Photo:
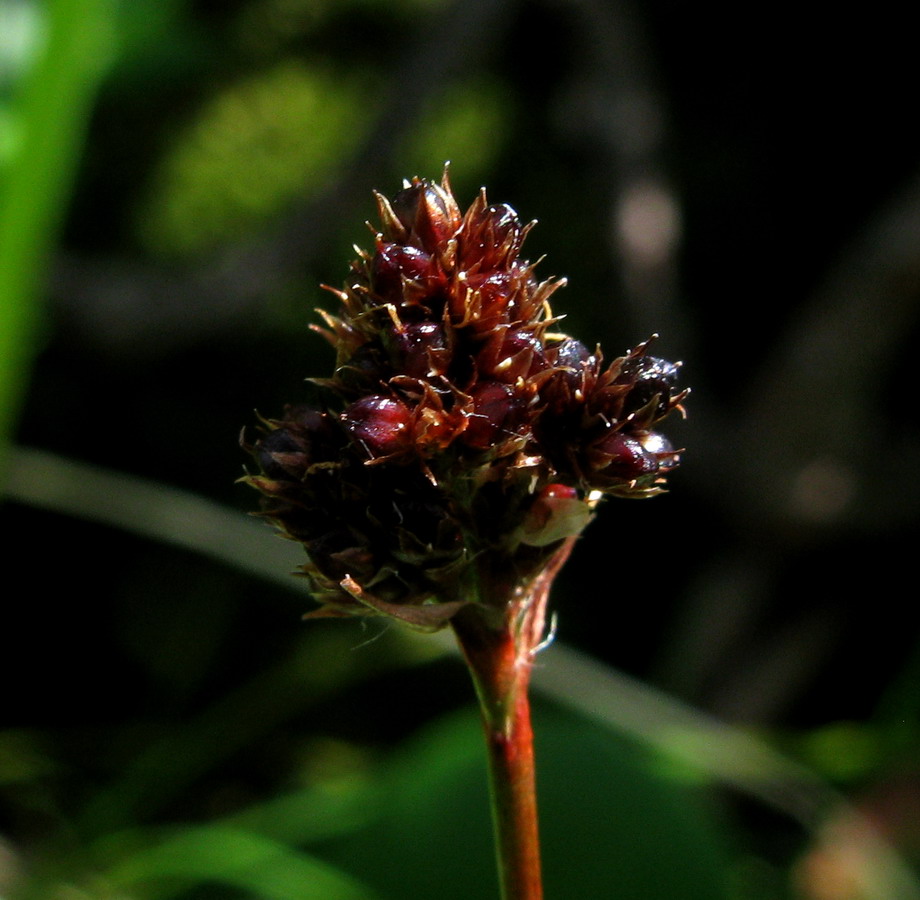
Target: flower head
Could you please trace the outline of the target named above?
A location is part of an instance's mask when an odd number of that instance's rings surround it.
[[[342,305],[338,315],[321,312],[326,327],[315,327],[337,350],[333,377],[315,380],[311,404],[288,407],[281,418],[262,421],[263,434],[248,447],[261,471],[244,479],[264,493],[263,515],[307,550],[305,569],[321,607],[313,615],[390,615],[423,629],[441,628],[464,604],[495,602],[476,589],[483,573],[512,572],[511,581],[535,577],[563,542],[581,532],[602,494],[644,498],[661,492],[666,474],[678,464],[678,454],[656,428],[662,419],[680,406],[687,392],[676,389],[678,366],[648,354],[649,340],[606,365],[601,353],[558,331],[549,301],[564,279],[536,280],[534,265],[518,257],[528,230],[509,205],[490,205],[484,189],[464,214],[457,205],[445,173],[440,185],[417,177],[391,198],[376,194],[381,223],[372,252],[361,252],[342,291],[331,289]]]

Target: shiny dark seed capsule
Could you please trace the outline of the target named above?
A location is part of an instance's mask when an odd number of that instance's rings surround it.
[[[411,447],[413,438],[412,421],[412,413],[404,403],[391,397],[375,395],[358,400],[345,410],[341,417],[342,423],[354,441],[372,458],[394,455],[404,451]]]

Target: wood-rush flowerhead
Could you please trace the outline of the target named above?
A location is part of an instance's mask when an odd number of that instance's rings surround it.
[[[501,572],[523,582],[538,577],[562,542],[581,532],[602,494],[644,498],[658,493],[679,456],[656,427],[688,394],[676,387],[678,366],[647,354],[649,340],[606,365],[601,353],[557,331],[549,301],[564,279],[536,280],[534,266],[518,257],[528,229],[509,205],[489,205],[484,188],[465,214],[458,208],[445,173],[440,185],[416,177],[392,198],[376,195],[381,223],[372,252],[360,252],[344,290],[332,290],[342,305],[338,315],[322,313],[326,327],[315,327],[337,350],[333,377],[313,380],[309,404],[287,407],[281,418],[262,421],[262,435],[247,447],[261,471],[243,479],[264,493],[263,515],[307,550],[304,568],[320,606],[312,616],[388,615],[425,630],[443,627],[465,604],[497,602],[477,588],[485,574]]]

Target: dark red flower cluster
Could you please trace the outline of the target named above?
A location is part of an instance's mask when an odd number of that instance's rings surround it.
[[[281,419],[264,421],[265,434],[250,447],[262,472],[245,479],[265,494],[264,515],[306,548],[320,615],[387,614],[424,628],[440,627],[465,603],[477,601],[476,570],[506,567],[523,575],[540,569],[558,543],[583,529],[601,493],[640,498],[656,494],[679,457],[656,426],[687,394],[676,390],[677,366],[647,354],[648,341],[604,366],[601,353],[557,331],[548,300],[564,280],[536,281],[533,265],[517,257],[529,228],[508,205],[489,205],[484,189],[464,215],[458,208],[445,175],[440,185],[416,178],[391,199],[376,195],[382,224],[373,253],[362,253],[344,290],[334,291],[343,305],[339,316],[322,313],[327,327],[318,329],[337,350],[334,377],[316,381],[312,405],[289,407]]]

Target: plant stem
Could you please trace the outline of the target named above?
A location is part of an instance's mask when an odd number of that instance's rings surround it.
[[[479,699],[487,748],[491,800],[496,852],[503,900],[538,900],[542,897],[532,732],[527,691],[531,667],[517,665],[513,636],[506,630],[494,631],[473,615],[456,616],[454,628],[469,665]]]
[[[543,637],[546,604],[552,580],[569,554],[574,539],[565,541],[537,576],[502,591],[500,579],[483,579],[492,582],[492,594],[507,601],[493,605],[469,605],[452,619],[452,626],[471,673],[479,701],[487,748],[492,814],[502,900],[543,900],[540,860],[533,741],[528,692],[533,659]]]

